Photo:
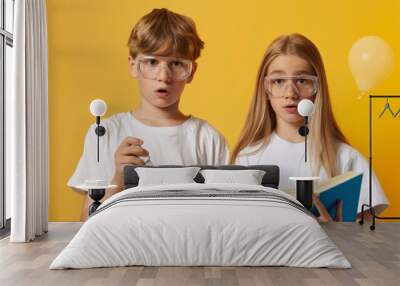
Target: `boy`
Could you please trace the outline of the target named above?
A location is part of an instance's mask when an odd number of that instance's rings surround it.
[[[196,61],[204,44],[197,34],[195,24],[190,18],[170,11],[166,9],[155,9],[140,19],[133,29],[128,41],[129,53],[128,61],[130,73],[138,82],[140,98],[140,105],[131,112],[115,114],[103,121],[102,125],[106,128],[106,134],[100,138],[100,163],[96,162],[96,145],[95,124],[90,127],[85,139],[84,152],[73,175],[68,182],[68,186],[80,191],[77,187],[82,184],[88,179],[101,177],[116,185],[116,189],[107,189],[105,199],[123,188],[123,167],[130,164],[137,165],[163,165],[167,164],[188,165],[215,165],[226,164],[229,156],[228,149],[223,136],[205,121],[189,115],[184,115],[179,109],[179,104],[182,93],[186,84],[192,82],[197,66]],[[86,220],[91,199],[86,195],[81,217],[82,220]]]

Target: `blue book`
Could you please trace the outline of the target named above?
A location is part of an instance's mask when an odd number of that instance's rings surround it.
[[[343,174],[329,179],[317,185],[314,190],[315,193],[319,194],[320,200],[327,210],[332,218],[336,220],[336,204],[339,200],[343,200],[342,215],[343,221],[356,221],[361,185],[363,174],[354,172],[347,172]],[[315,215],[320,215],[314,205],[311,210]]]

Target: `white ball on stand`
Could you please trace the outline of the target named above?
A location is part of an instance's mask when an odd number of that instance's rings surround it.
[[[311,100],[307,99],[302,99],[304,100],[301,100],[297,107],[297,109],[300,115],[304,117],[312,116],[311,115],[314,110],[314,104]]]
[[[106,113],[107,109],[107,105],[104,100],[98,99],[96,99],[92,101],[90,105],[90,110],[91,114],[97,117],[98,116],[102,116]]]

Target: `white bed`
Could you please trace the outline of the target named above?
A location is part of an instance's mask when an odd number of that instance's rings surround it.
[[[101,205],[98,210],[81,228],[74,238],[50,265],[50,269],[108,267],[135,265],[158,266],[275,266],[350,268],[350,263],[323,230],[315,218],[292,197],[279,190],[263,186],[231,184],[206,184],[192,183],[182,184],[147,186],[140,186],[128,189],[110,198]]]

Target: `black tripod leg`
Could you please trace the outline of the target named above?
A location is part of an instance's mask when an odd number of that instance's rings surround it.
[[[370,210],[372,217],[372,225],[370,226],[370,230],[373,230],[371,231],[375,230],[375,222],[376,218],[375,211],[373,207],[371,207]]]
[[[361,218],[359,222],[360,225],[363,225],[364,221],[364,208],[365,204],[362,204],[361,213]]]

